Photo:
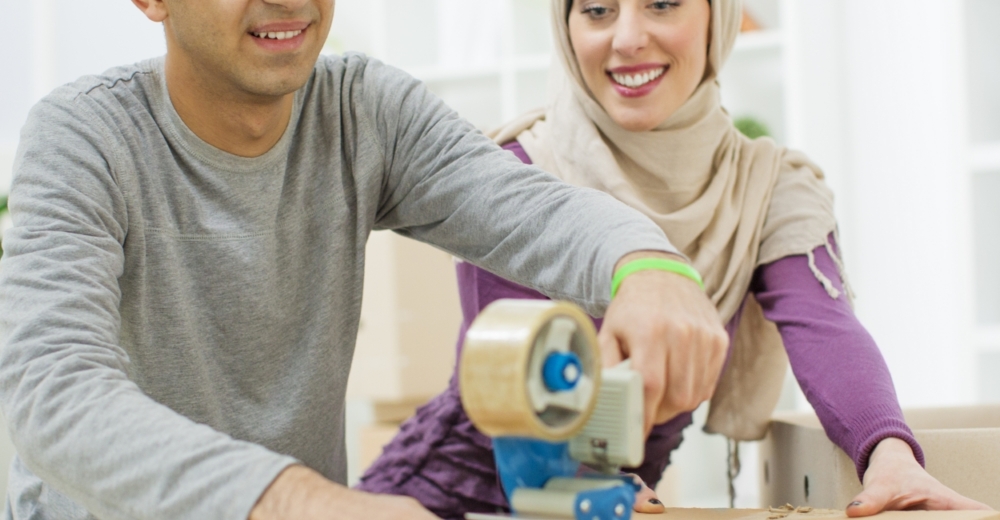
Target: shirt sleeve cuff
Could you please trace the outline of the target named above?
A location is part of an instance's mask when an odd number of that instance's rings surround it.
[[[911,430],[902,419],[893,417],[883,417],[878,420],[871,421],[867,431],[857,437],[859,441],[856,445],[852,459],[854,460],[859,480],[863,482],[864,475],[868,467],[871,455],[874,450],[881,441],[888,438],[897,438],[907,443],[910,447],[916,460],[921,466],[925,466],[924,454],[921,447],[915,438]]]

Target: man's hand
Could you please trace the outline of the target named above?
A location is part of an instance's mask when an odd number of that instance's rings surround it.
[[[438,520],[435,516],[425,509],[414,499],[407,497],[371,494],[353,490],[331,482],[315,471],[296,464],[285,469],[269,486],[251,512],[249,520],[394,520],[402,519],[423,520]]]
[[[717,310],[696,282],[679,274],[657,270],[648,270],[635,273],[625,278],[607,311],[598,337],[604,366],[612,366],[627,358],[632,359],[632,369],[642,374],[644,385],[645,427],[648,434],[654,424],[662,424],[680,413],[693,410],[712,396],[724,365],[729,340]],[[649,257],[667,258],[684,261],[681,257],[653,252],[639,252],[622,257],[615,270],[632,260]]]
[[[886,510],[904,510],[911,509],[934,510],[970,509],[989,510],[989,506],[963,496],[943,485],[929,474],[916,460],[909,445],[898,438],[887,438],[877,445],[870,458],[869,465],[864,476],[864,490],[848,505],[846,512],[849,517],[871,516]]]

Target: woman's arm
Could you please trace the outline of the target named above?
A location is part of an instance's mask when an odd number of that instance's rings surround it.
[[[843,449],[854,461],[865,488],[847,507],[848,515],[854,517],[872,515],[884,510],[916,509],[990,509],[985,505],[960,495],[931,477],[923,468],[923,452],[904,421],[887,367],[874,341],[857,319],[847,301],[837,266],[824,246],[813,250],[816,268],[841,292],[838,298],[831,298],[811,270],[808,257],[804,255],[788,257],[758,268],[751,287],[767,318],[778,325],[794,373],[807,398],[813,406],[831,440]],[[836,246],[831,235],[831,245]]]
[[[841,293],[837,299],[831,298],[811,270],[807,256],[801,255],[787,257],[757,268],[751,287],[766,317],[777,325],[785,346],[793,372],[831,440],[843,449],[855,463],[859,478],[863,478],[869,458],[879,441],[893,436],[909,444],[917,460],[923,462],[923,453],[903,418],[888,368],[874,340],[858,320],[848,302],[836,264],[823,246],[813,250],[816,266]]]

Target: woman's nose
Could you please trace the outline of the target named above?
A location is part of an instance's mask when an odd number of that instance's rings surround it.
[[[647,46],[649,38],[641,16],[634,13],[623,12],[616,22],[613,43],[613,51],[626,57],[631,57],[637,54]]]
[[[297,10],[314,0],[263,0],[264,3],[281,6],[288,10],[293,11]]]

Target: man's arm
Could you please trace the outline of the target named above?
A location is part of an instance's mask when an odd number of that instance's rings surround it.
[[[509,152],[502,150],[428,91],[424,85],[403,73],[370,59],[360,87],[352,94],[355,105],[367,106],[375,135],[384,151],[385,181],[375,225],[436,246],[508,279],[552,297],[574,301],[596,316],[602,316],[610,301],[610,283],[615,263],[627,254],[644,249],[677,254],[663,232],[646,217],[601,191],[571,186],[534,166],[526,165]]]
[[[123,244],[127,239],[129,210],[114,175],[116,161],[112,153],[104,153],[114,141],[102,131],[108,124],[85,96],[62,100],[57,93],[34,109],[23,132],[10,200],[14,227],[4,234],[5,250],[0,269],[0,400],[20,460],[41,479],[103,519],[245,519],[263,489],[294,460],[250,443],[235,440],[204,425],[197,424],[149,398],[128,377],[129,356],[120,346],[119,278],[124,270]]]
[[[661,271],[643,271],[626,277],[613,304],[610,300],[611,277],[618,267],[633,259],[660,256],[683,260],[658,226],[645,216],[603,192],[571,186],[505,152],[461,119],[417,82],[376,62],[368,65],[363,92],[377,93],[372,119],[378,123],[375,131],[384,141],[387,178],[377,224],[443,248],[493,272],[555,298],[575,301],[596,316],[606,315],[600,338],[605,364],[631,356],[645,381],[647,431],[710,398],[720,377],[729,341],[717,311],[696,283],[680,275]]]
[[[432,520],[436,518],[411,497],[376,495],[350,489],[325,479],[322,475],[304,466],[294,465],[282,472],[261,497],[251,513],[249,520],[360,520]]]

